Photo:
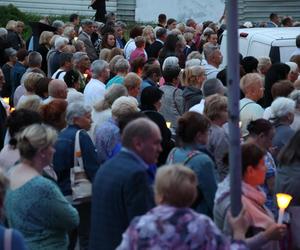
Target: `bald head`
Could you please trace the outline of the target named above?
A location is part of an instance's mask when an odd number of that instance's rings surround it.
[[[147,164],[151,164],[156,163],[160,153],[162,149],[161,146],[161,135],[159,127],[155,123],[150,120],[146,118],[138,118],[129,123],[125,128],[123,132],[122,138],[122,142],[123,146],[132,150],[140,156]]]
[[[54,97],[52,98],[65,99],[67,98],[67,86],[65,82],[61,80],[55,79],[51,81],[50,82],[48,88],[49,96]]]

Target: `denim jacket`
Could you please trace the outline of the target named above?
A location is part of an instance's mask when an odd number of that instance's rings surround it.
[[[58,179],[58,184],[62,192],[65,196],[72,194],[71,188],[70,175],[70,170],[74,165],[74,151],[75,137],[76,133],[80,128],[75,125],[69,125],[68,127],[61,131],[56,142],[54,147],[56,151],[53,157],[53,167],[57,175]],[[100,165],[97,156],[96,150],[94,145],[91,139],[85,130],[81,130],[79,137],[80,145],[84,168],[86,172],[87,176],[90,180],[92,182],[97,171]]]

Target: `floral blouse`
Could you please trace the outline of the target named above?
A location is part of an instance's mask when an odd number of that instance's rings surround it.
[[[175,250],[202,249],[213,250],[218,249],[222,250],[229,249],[238,249],[236,250],[248,249],[243,241],[235,241],[231,243],[229,239],[224,236],[211,220],[209,217],[199,214],[188,208],[177,208],[165,205],[160,205],[151,210],[143,216],[137,217],[133,220],[123,236],[123,239],[117,250],[134,249],[165,249],[163,250],[170,249]]]

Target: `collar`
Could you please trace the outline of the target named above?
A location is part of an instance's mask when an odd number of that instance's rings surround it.
[[[122,147],[121,151],[131,155],[132,156],[146,169],[147,169],[149,168],[148,164],[146,164],[144,160],[137,154],[133,151],[132,150],[125,147]]]
[[[165,43],[161,40],[157,38],[157,39],[155,40],[159,42],[163,44]]]

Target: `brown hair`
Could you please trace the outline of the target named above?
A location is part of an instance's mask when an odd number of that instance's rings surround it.
[[[210,126],[210,122],[207,117],[203,115],[196,112],[187,112],[181,116],[178,120],[178,124],[176,133],[180,140],[184,143],[193,143],[198,132],[202,132],[202,133],[206,132],[209,128]]]
[[[278,97],[288,97],[290,93],[294,90],[294,87],[292,82],[288,80],[282,80],[275,83],[274,84],[271,89],[271,93],[274,100]]]
[[[62,99],[55,99],[49,103],[41,106],[40,111],[41,116],[44,123],[50,125],[56,129],[60,130],[67,126],[66,125],[66,117],[65,119],[67,105],[67,101],[66,101]]]

